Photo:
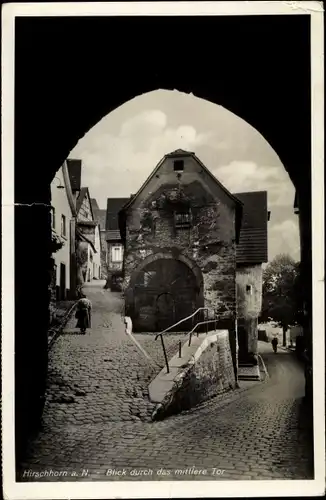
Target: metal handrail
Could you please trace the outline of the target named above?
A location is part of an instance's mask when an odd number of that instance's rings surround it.
[[[167,332],[169,331],[176,326],[192,318],[200,311],[205,310],[208,312],[208,308],[206,307],[200,307],[193,313],[189,316],[183,319],[172,325],[156,335],[155,340],[157,340],[158,336],[162,335]]]
[[[215,331],[216,329],[216,325],[217,319],[212,319],[214,320],[207,320],[202,322],[198,322],[189,333],[189,341],[188,346],[192,345],[191,344],[192,335],[196,328],[200,325],[206,324],[207,325],[206,332],[207,335],[208,331],[208,324],[211,323],[215,323]],[[197,335],[198,337],[198,332]]]
[[[162,347],[165,360],[166,367],[167,369],[167,373],[169,373],[170,372],[169,367],[166,351],[163,338],[163,334],[167,332],[176,326],[192,318],[199,312],[205,310],[206,312],[206,318],[208,315],[208,308],[206,307],[199,307],[194,313],[172,325],[156,335],[155,338],[155,342],[159,336],[161,339]]]

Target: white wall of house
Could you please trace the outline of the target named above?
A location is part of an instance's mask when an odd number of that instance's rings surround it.
[[[93,245],[88,244],[87,249],[88,247],[88,251],[87,268],[86,281],[91,281],[94,279],[100,279],[101,277],[101,258],[100,251],[95,245],[95,247],[97,251],[95,252],[92,246]]]
[[[93,229],[95,229],[95,241],[94,248],[90,243],[87,246],[88,253],[87,258],[87,268],[86,281],[88,282],[94,279],[101,279],[101,252],[100,235],[98,225]]]
[[[55,262],[56,268],[56,285],[60,287],[61,278],[60,274],[61,270],[61,264],[65,265],[65,286],[66,290],[70,290],[70,222],[72,215],[67,196],[66,188],[61,189],[57,186],[65,186],[62,170],[61,168],[57,173],[51,184],[51,204],[53,208],[52,211],[52,229],[64,242],[64,246],[52,255]]]
[[[87,268],[86,281],[91,281],[94,279],[101,279],[101,252],[100,229],[98,224],[94,228],[94,232],[92,235],[86,234],[84,235],[92,241],[94,247],[90,244],[88,244],[88,251]],[[83,200],[80,208],[78,214],[78,221],[94,221],[92,214],[90,198],[86,195]]]
[[[93,278],[100,279],[101,275],[101,248],[100,231],[99,226],[98,224],[95,228],[95,246],[96,252],[93,257]]]

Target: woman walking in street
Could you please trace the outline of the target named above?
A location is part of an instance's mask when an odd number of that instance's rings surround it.
[[[278,339],[276,336],[274,336],[271,342],[273,347],[274,353],[278,352],[277,351]]]
[[[91,314],[92,306],[91,301],[84,296],[86,295],[82,295],[82,297],[77,303],[77,309],[76,314],[75,316],[78,321],[76,327],[80,328],[80,332],[81,334],[85,334],[86,333],[86,329],[91,327]]]

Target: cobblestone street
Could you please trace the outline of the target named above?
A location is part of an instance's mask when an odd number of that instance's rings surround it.
[[[307,425],[302,409],[302,398],[304,394],[304,380],[303,369],[292,353],[281,349],[277,355],[272,353],[271,345],[260,343],[260,350],[271,377],[266,383],[251,383],[252,387],[247,389],[248,383],[239,391],[216,398],[186,413],[154,423],[149,420],[154,406],[148,399],[148,384],[161,369],[151,365],[125,333],[122,315],[123,303],[120,294],[104,290],[102,282],[86,287],[85,292],[93,304],[92,329],[82,336],[74,328],[76,320],[72,318],[63,333],[54,344],[50,354],[47,398],[41,432],[31,441],[24,463],[20,464],[19,480],[30,481],[37,480],[36,472],[52,470],[64,474],[59,477],[42,477],[41,481],[139,479],[141,471],[143,480],[173,479],[198,480],[199,476],[192,472],[181,474],[176,470],[194,468],[208,471],[200,475],[202,479],[308,479],[313,477],[312,456]],[[149,334],[136,334],[137,340],[157,363],[163,367],[162,345]],[[179,336],[167,335],[166,342],[170,353],[174,354]],[[119,469],[123,476],[107,475],[108,469]],[[225,471],[211,476],[212,468]]]

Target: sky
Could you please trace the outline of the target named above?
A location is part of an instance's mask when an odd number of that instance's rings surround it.
[[[139,96],[127,102],[106,116],[84,135],[70,153],[69,158],[82,159],[82,186],[89,188],[91,197],[96,199],[100,208],[105,209],[107,197],[127,197],[136,192],[165,154],[180,148],[194,152],[221,183],[233,193],[249,191],[268,190],[268,208],[271,212],[271,218],[268,224],[268,256],[270,262],[278,253],[288,253],[297,261],[300,253],[298,220],[293,211],[294,187],[277,154],[259,132],[246,122],[223,107],[188,94],[177,91],[156,90]]]

